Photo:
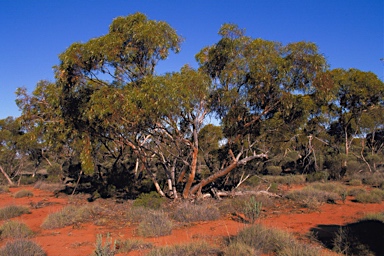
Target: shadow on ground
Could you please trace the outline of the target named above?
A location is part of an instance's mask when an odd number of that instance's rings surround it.
[[[343,226],[337,225],[319,225],[316,227],[311,229],[312,233],[315,235],[316,239],[323,243],[328,249],[334,249],[347,255],[384,255],[384,222],[373,220],[364,220],[354,223],[348,224]]]

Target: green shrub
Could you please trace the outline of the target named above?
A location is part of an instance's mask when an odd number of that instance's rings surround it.
[[[18,240],[7,242],[5,246],[0,249],[0,256],[46,256],[46,254],[40,246],[34,242],[29,240],[22,239],[18,239]]]
[[[220,250],[216,248],[212,247],[212,246],[205,242],[197,241],[199,242],[194,242],[186,244],[168,246],[156,248],[152,250],[148,253],[148,256],[178,256],[182,255],[185,256],[210,255],[220,255]]]
[[[382,213],[369,213],[364,216],[361,220],[375,220],[380,221],[384,223],[384,212],[380,212]]]
[[[370,192],[365,191],[365,192],[357,194],[355,197],[355,199],[357,202],[364,203],[380,203],[382,200],[382,196],[376,193]]]
[[[300,184],[304,184],[306,180],[305,176],[303,175],[286,175],[282,176],[265,176],[265,179],[269,181],[270,183],[274,183],[288,185]]]
[[[367,191],[363,188],[355,188],[348,190],[348,195],[351,196],[355,197],[357,195],[361,193],[365,193]]]
[[[308,186],[309,188],[313,188],[317,190],[323,191],[330,192],[337,194],[340,196],[341,196],[346,193],[347,190],[345,186],[339,183],[328,182],[326,183],[314,182],[316,183],[313,183]]]
[[[266,169],[269,175],[277,176],[281,174],[282,172],[282,168],[279,166],[268,166]]]
[[[20,184],[23,185],[29,185],[34,184],[38,180],[37,176],[33,177],[34,176],[21,176],[20,180]]]
[[[20,190],[14,194],[15,199],[16,198],[29,197],[33,197],[33,193],[29,190],[28,190],[22,189],[24,190]]]
[[[260,178],[256,176],[253,176],[249,178],[243,183],[246,185],[254,187],[259,185],[261,182]]]
[[[252,253],[258,253],[258,254],[247,254],[250,255],[258,255],[260,254],[257,252],[261,252],[268,255],[274,253],[274,255],[288,256],[292,255],[320,255],[319,250],[313,247],[304,244],[300,244],[292,235],[287,232],[281,230],[270,228],[265,227],[259,224],[257,224],[245,228],[238,233],[238,235],[231,239],[228,247],[231,247],[233,243],[237,246],[231,250],[234,253],[229,255],[237,255],[235,249],[238,248],[243,248],[240,250],[248,250]],[[254,249],[250,251],[245,245]],[[245,254],[239,254],[242,255],[247,255]]]
[[[329,173],[325,171],[318,171],[320,172],[315,172],[307,175],[306,178],[307,181],[310,182],[323,181],[327,181],[329,177]]]
[[[259,216],[261,211],[262,205],[262,203],[257,201],[256,200],[254,196],[252,196],[248,202],[246,202],[244,209],[244,214],[247,219],[252,223],[256,222],[255,221]]]
[[[98,234],[96,240],[96,247],[93,253],[93,256],[114,256],[116,252],[116,242],[114,243],[112,243],[112,237],[111,239],[109,232],[106,236],[106,240],[104,244],[103,243],[103,239],[101,234]]]
[[[171,234],[173,226],[173,224],[165,213],[157,211],[148,211],[141,222],[139,224],[137,228],[137,231],[140,236],[149,237],[154,237],[163,236]]]
[[[351,186],[361,186],[362,184],[362,180],[360,179],[353,179],[349,180],[348,184]]]
[[[23,214],[30,213],[30,212],[29,208],[24,206],[10,205],[11,206],[7,206],[0,209],[0,220],[10,219],[11,218],[19,216]]]
[[[79,207],[71,205],[64,207],[64,208],[58,212],[48,215],[41,225],[42,228],[47,229],[52,229],[59,228],[74,224],[91,220],[93,216],[97,214],[98,209],[96,207],[88,206]]]
[[[179,222],[184,222],[186,223],[202,221],[216,220],[220,218],[220,213],[219,209],[215,206],[211,204],[199,204],[187,203],[187,202],[182,204],[173,212],[172,217],[175,220]]]
[[[142,221],[148,212],[149,211],[147,208],[141,207],[130,207],[132,208],[128,209],[125,215],[126,219],[127,217],[128,222],[134,223],[138,223]]]
[[[165,198],[160,196],[157,192],[153,191],[152,192],[139,195],[139,197],[135,200],[134,201],[133,206],[136,207],[143,207],[153,209],[155,210],[160,209],[161,205],[167,200]]]
[[[9,187],[8,186],[0,185],[0,193],[4,193],[9,192]]]
[[[136,239],[128,239],[122,241],[120,240],[116,241],[116,248],[118,248],[117,251],[119,253],[128,253],[132,251],[139,250],[152,249],[154,244],[146,242],[142,240]]]
[[[322,191],[309,186],[303,189],[290,191],[286,196],[287,198],[295,201],[299,203],[304,207],[315,209],[321,205],[321,204],[329,202],[334,202],[339,199],[341,199],[339,195],[333,192]]]
[[[48,183],[43,181],[39,181],[35,183],[34,188],[47,191],[53,192],[57,192],[65,189],[65,185],[64,184],[56,183]]]
[[[227,256],[248,256],[261,255],[261,253],[252,247],[243,243],[233,242],[234,243],[230,243],[224,250],[224,255]]]
[[[15,221],[6,221],[0,228],[0,232],[1,238],[26,238],[32,236],[33,232],[32,231],[26,224]]]

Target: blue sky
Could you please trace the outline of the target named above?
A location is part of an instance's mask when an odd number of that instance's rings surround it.
[[[216,43],[219,39],[217,33],[222,23],[234,23],[246,29],[246,35],[255,38],[278,41],[284,44],[300,41],[309,41],[317,44],[321,53],[325,55],[331,68],[355,68],[365,71],[371,71],[384,81],[384,61],[379,60],[384,57],[384,0],[301,0],[173,0],[82,0],[0,0],[0,119],[10,116],[21,115],[15,103],[15,92],[18,87],[26,87],[31,94],[39,80],[54,80],[52,67],[58,64],[58,55],[74,42],[85,42],[92,38],[107,34],[109,26],[114,18],[140,12],[146,14],[149,19],[167,21],[185,39],[179,54],[172,55],[158,66],[157,73],[176,71],[185,64],[197,67],[194,56],[202,47]]]

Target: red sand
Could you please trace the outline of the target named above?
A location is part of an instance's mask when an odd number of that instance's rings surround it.
[[[222,237],[234,235],[246,225],[237,221],[233,220],[229,217],[214,221],[196,223],[192,225],[188,225],[173,230],[171,235],[155,238],[141,238],[136,236],[132,226],[110,227],[110,225],[99,226],[89,223],[84,223],[74,226],[69,226],[64,228],[51,230],[45,230],[40,227],[46,216],[59,210],[63,207],[68,204],[68,196],[55,197],[53,193],[36,189],[32,187],[19,187],[11,188],[9,193],[0,194],[0,207],[11,205],[24,205],[30,207],[32,213],[13,218],[26,224],[36,233],[32,239],[40,245],[47,252],[48,256],[79,256],[90,255],[93,251],[95,247],[96,235],[110,233],[113,239],[118,239],[139,238],[152,243],[156,246],[168,245],[187,242],[200,239],[214,243],[218,243]],[[287,207],[276,208],[272,211],[266,209],[262,217],[257,221],[263,224],[273,227],[282,229],[297,235],[309,234],[310,229],[320,224],[324,225],[331,224],[341,225],[352,222],[361,217],[367,213],[384,211],[384,203],[376,204],[366,204],[356,203],[348,199],[345,203],[339,202],[335,204],[324,204],[316,211],[310,211],[307,209],[291,209]],[[27,189],[33,192],[34,196],[27,198],[14,198],[12,194],[22,189]],[[145,255],[144,251],[135,251],[128,254],[118,254],[121,255]],[[0,243],[1,247],[6,241],[1,241]],[[0,225],[5,222],[1,220]]]

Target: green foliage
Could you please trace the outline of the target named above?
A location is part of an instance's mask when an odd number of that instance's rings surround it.
[[[273,253],[277,255],[319,255],[319,250],[310,246],[304,244],[300,244],[293,236],[286,232],[281,230],[268,228],[261,225],[257,224],[245,228],[239,232],[237,236],[230,240],[230,244],[236,244],[241,247],[244,245],[248,246],[252,248],[257,252],[262,252],[265,254],[269,254]]]
[[[14,194],[15,199],[16,198],[29,197],[33,197],[33,193],[32,192],[28,190],[23,189],[21,190],[20,190]]]
[[[274,175],[276,176],[281,174],[282,170],[280,166],[269,166],[266,168],[269,175]]]
[[[248,202],[246,202],[245,206],[243,211],[246,218],[252,223],[254,223],[261,213],[262,203],[257,201],[256,200],[254,196],[251,196],[251,197]]]
[[[106,236],[106,240],[103,245],[103,238],[102,234],[98,234],[96,240],[96,247],[93,253],[94,256],[114,256],[116,252],[116,241],[113,243],[109,233],[108,232]]]
[[[0,193],[4,193],[9,192],[9,187],[8,186],[0,185]]]
[[[173,228],[173,224],[172,222],[164,212],[154,211],[148,211],[145,215],[143,219],[139,224],[137,228],[137,231],[138,235],[146,237],[154,237],[163,236],[171,234]]]
[[[120,253],[128,253],[132,251],[141,250],[152,249],[154,244],[137,239],[128,239],[126,240],[117,240],[116,243],[117,252]]]
[[[316,172],[309,174],[307,174],[306,179],[309,182],[323,181],[327,181],[329,177],[329,173],[325,171],[319,171],[321,172]]]
[[[337,200],[341,198],[340,197],[337,193],[333,192],[329,192],[316,189],[312,187],[305,187],[304,189],[291,191],[286,195],[287,198],[295,201],[299,203],[304,207],[308,207],[309,208],[314,209],[318,208],[321,204],[326,203],[328,202],[333,203]]]
[[[163,255],[172,256],[178,256],[182,255],[189,256],[201,255],[205,255],[210,256],[219,255],[220,251],[220,250],[212,246],[205,242],[201,241],[196,241],[198,242],[195,242],[184,244],[168,246],[160,247],[154,249],[150,251],[147,255],[150,256],[165,256]]]
[[[4,220],[19,216],[23,214],[25,214],[30,213],[30,212],[29,208],[24,206],[11,205],[1,208],[0,209],[0,220]]]
[[[32,231],[26,224],[15,221],[6,221],[0,228],[0,236],[2,239],[7,238],[15,238],[13,239],[27,238],[33,235]]]
[[[166,200],[165,198],[160,196],[157,192],[153,191],[151,191],[153,192],[140,194],[138,198],[134,200],[133,206],[136,207],[142,207],[152,209],[160,209],[163,204],[164,204]]]
[[[384,212],[379,212],[377,213],[370,213],[366,214],[363,218],[360,219],[361,221],[366,220],[375,220],[380,221],[384,223]]]
[[[264,178],[270,182],[271,183],[280,184],[291,185],[300,184],[304,184],[306,180],[305,176],[303,175],[286,175],[282,176],[265,176]]]
[[[71,205],[65,207],[59,211],[51,214],[46,217],[41,226],[42,228],[46,229],[50,229],[61,228],[70,225],[77,224],[75,223],[90,221],[92,217],[96,214],[98,209],[96,207],[88,206],[84,206],[80,207]]]
[[[358,202],[363,203],[380,203],[383,199],[382,195],[378,193],[370,192],[366,191],[361,193],[360,193],[355,196],[355,200]]]
[[[172,218],[175,220],[179,222],[184,222],[186,223],[202,221],[216,220],[220,218],[220,213],[219,209],[215,206],[209,203],[200,203],[202,204],[194,203],[184,203],[177,207],[177,208],[172,214]]]
[[[11,256],[9,255],[16,256],[46,256],[46,254],[40,246],[34,242],[29,240],[21,239],[16,239],[18,240],[11,241],[6,243],[0,250],[0,256]]]

